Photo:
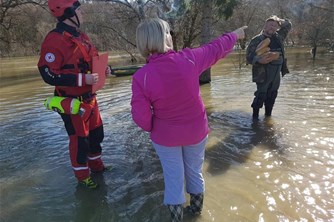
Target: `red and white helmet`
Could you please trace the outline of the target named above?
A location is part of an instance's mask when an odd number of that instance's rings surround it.
[[[73,17],[75,15],[75,11],[80,5],[79,1],[77,0],[48,0],[48,6],[53,16],[54,16],[60,20],[65,20],[65,19]]]

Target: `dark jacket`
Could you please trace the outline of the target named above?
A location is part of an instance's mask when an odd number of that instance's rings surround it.
[[[250,42],[247,48],[246,52],[246,56],[247,64],[251,64],[253,65],[252,70],[252,81],[255,82],[260,83],[265,81],[266,73],[266,66],[269,64],[262,64],[258,63],[261,57],[256,55],[256,49],[260,42],[266,38],[261,32],[260,34],[254,37],[253,38]],[[283,59],[284,60],[281,60],[286,62],[285,58],[284,41],[286,38],[292,26],[290,21],[286,20],[282,24],[281,28],[270,38],[276,40],[280,47],[280,52]],[[282,67],[284,66],[283,64]],[[286,73],[282,74],[283,75]]]

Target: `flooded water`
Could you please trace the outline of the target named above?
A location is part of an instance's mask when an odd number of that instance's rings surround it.
[[[251,104],[255,87],[251,80],[250,65],[237,70],[237,55],[232,56],[213,67],[212,84],[202,85],[201,90],[207,109],[211,131],[206,151],[204,170],[206,187],[203,214],[195,219],[186,215],[184,221],[254,222],[301,221],[334,222],[334,54],[321,54],[314,63],[308,53],[293,53],[288,53],[290,73],[283,78],[272,118],[264,118],[262,110],[260,121],[253,123],[251,117]],[[103,143],[103,158],[105,163],[113,166],[113,171],[93,176],[101,185],[98,190],[89,191],[78,188],[69,161],[67,136],[60,117],[55,112],[44,110],[43,100],[52,94],[53,88],[45,84],[36,73],[36,77],[12,80],[1,81],[0,134],[1,151],[0,156],[0,221],[7,222],[133,222],[169,222],[169,213],[163,205],[163,178],[160,163],[150,143],[148,134],[140,130],[132,121],[130,112],[131,84],[131,77],[113,78],[108,79],[105,88],[99,92],[98,98],[105,129],[105,139]]]

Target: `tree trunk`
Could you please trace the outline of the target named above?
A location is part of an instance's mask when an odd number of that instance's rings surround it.
[[[312,59],[315,60],[317,51],[317,48],[318,38],[320,30],[318,29],[316,29],[315,35],[313,41],[313,48],[311,49]]]
[[[201,44],[203,44],[207,43],[211,40],[212,26],[212,7],[213,1],[203,1],[203,14],[204,14],[202,27],[201,36]],[[211,68],[210,68],[206,70],[200,75],[200,76],[199,80],[200,84],[204,84],[212,82],[211,81]]]

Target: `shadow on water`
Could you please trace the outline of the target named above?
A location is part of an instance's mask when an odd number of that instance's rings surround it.
[[[206,154],[206,160],[208,163],[208,167],[207,171],[212,175],[217,175],[222,174],[228,170],[233,165],[242,163],[248,160],[249,155],[254,147],[262,147],[276,153],[280,154],[284,154],[284,149],[278,140],[279,138],[279,133],[275,131],[273,119],[269,117],[262,120],[253,121],[248,113],[237,111],[228,111],[220,113],[212,113],[208,114],[211,125],[212,131],[210,136],[212,141],[208,143]],[[227,135],[224,137],[221,135]]]
[[[95,174],[91,176],[99,185],[98,189],[94,190],[88,190],[80,186],[76,187],[75,195],[76,201],[75,206],[76,210],[75,215],[75,222],[90,221],[103,221],[103,214],[107,214],[111,221],[117,221],[116,213],[112,213],[114,208],[111,206],[109,206],[107,198],[108,188],[105,182],[104,175],[102,174]]]
[[[146,178],[146,182],[141,178],[131,175],[132,179],[129,178],[128,181],[123,180],[123,182],[117,181],[112,182],[106,179],[108,177],[114,177],[111,175],[120,173],[123,169],[113,169],[116,173],[108,172],[104,174],[95,174],[91,176],[99,185],[97,190],[88,190],[77,185],[75,193],[76,203],[75,222],[90,221],[98,222],[111,221],[121,221],[125,222],[127,221],[132,222],[134,217],[139,221],[158,221],[157,215],[162,215],[155,211],[160,210],[156,201],[151,200],[162,194],[148,184],[152,178]],[[137,163],[133,163],[133,165],[137,165]],[[121,191],[122,195],[119,195]]]

